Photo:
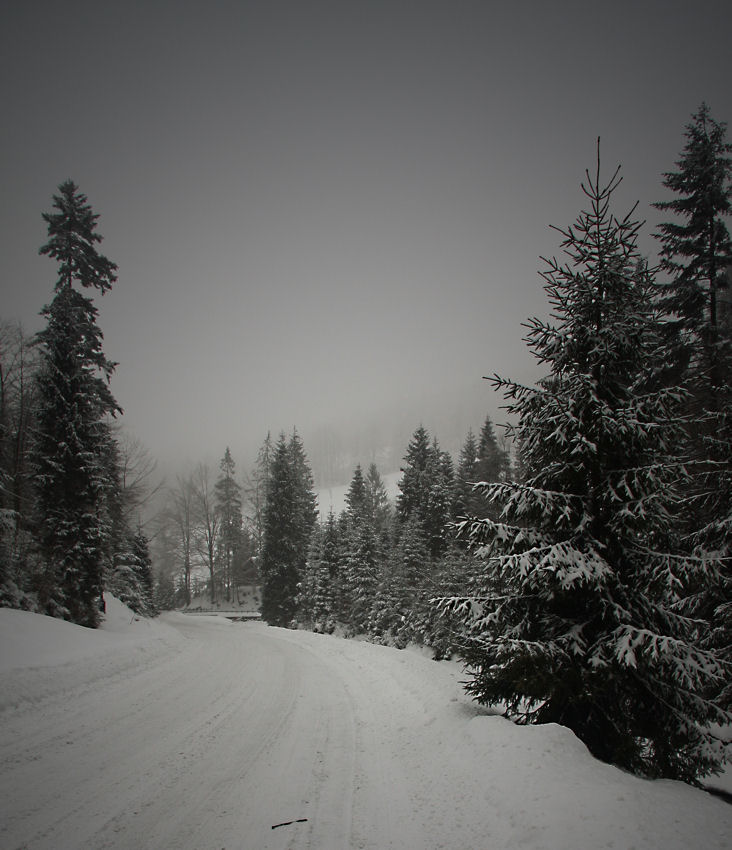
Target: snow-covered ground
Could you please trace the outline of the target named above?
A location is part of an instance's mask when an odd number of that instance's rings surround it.
[[[433,662],[416,651],[402,651],[320,635],[269,628],[259,622],[233,623],[217,617],[168,614],[153,622],[138,619],[112,598],[104,628],[96,632],[25,612],[0,610],[0,846],[7,849],[154,848],[169,850],[230,850],[383,848],[485,850],[522,848],[552,850],[726,848],[732,846],[732,805],[680,783],[643,781],[592,759],[575,736],[559,726],[520,727],[480,711],[462,692],[458,665]]]

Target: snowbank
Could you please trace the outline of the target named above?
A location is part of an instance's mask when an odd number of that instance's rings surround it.
[[[25,611],[0,608],[0,670],[3,686],[0,690],[0,710],[27,702],[34,702],[58,692],[89,684],[96,679],[119,675],[124,671],[140,665],[175,644],[179,637],[175,629],[159,621],[138,616],[111,594],[105,594],[106,612],[99,630],[90,629],[62,620]]]
[[[138,616],[113,596],[106,594],[106,612],[103,623],[98,630],[89,629],[58,619],[23,611],[0,608],[0,673],[17,668],[28,668],[52,666],[103,654],[118,647],[121,638],[126,641],[148,638],[166,629],[153,621]]]

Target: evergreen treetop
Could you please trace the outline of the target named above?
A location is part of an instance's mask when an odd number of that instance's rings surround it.
[[[698,331],[701,324],[718,325],[718,289],[726,287],[725,271],[732,262],[732,243],[725,220],[731,211],[732,146],[726,140],[726,124],[714,121],[708,105],[703,102],[685,129],[686,144],[677,165],[678,171],[664,173],[663,185],[679,197],[655,203],[656,208],[676,214],[682,220],[660,224],[656,237],[661,243],[662,268],[671,275],[672,283],[666,289],[667,305],[686,328]]]
[[[360,463],[355,470],[345,498],[348,514],[351,521],[361,521],[366,518],[367,504],[367,491]]]
[[[49,239],[40,249],[39,253],[56,260],[59,264],[56,291],[69,286],[75,281],[85,288],[96,288],[103,294],[109,290],[117,279],[115,273],[117,265],[98,252],[95,246],[103,240],[96,230],[98,215],[94,213],[85,196],[71,179],[58,186],[59,194],[53,196],[53,205],[58,213],[43,213],[43,219],[47,222]]]

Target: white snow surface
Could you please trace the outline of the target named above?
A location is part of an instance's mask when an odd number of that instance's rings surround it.
[[[423,654],[305,632],[271,628],[259,622],[232,623],[219,617],[167,614],[154,621],[138,618],[109,596],[105,627],[93,631],[31,613],[0,609],[0,846],[8,850],[130,848],[184,850],[266,850],[270,848],[444,850],[497,850],[519,848],[551,850],[729,848],[732,844],[732,805],[679,782],[642,780],[593,759],[574,735],[560,726],[520,727],[476,708],[462,690],[458,664],[431,661]]]

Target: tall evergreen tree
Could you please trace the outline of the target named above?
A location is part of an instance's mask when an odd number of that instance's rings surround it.
[[[510,469],[510,462],[507,452],[499,444],[490,417],[486,417],[479,439],[478,448],[477,472],[479,481],[491,482],[501,482],[507,479]]]
[[[697,547],[714,549],[726,557],[726,567],[720,572],[702,578],[692,597],[690,610],[709,621],[709,644],[722,650],[732,663],[732,384],[732,315],[723,297],[732,263],[732,243],[726,221],[732,209],[732,147],[726,140],[726,124],[715,122],[707,105],[703,103],[686,128],[686,143],[675,172],[665,173],[663,185],[677,196],[673,199],[655,204],[656,208],[674,213],[677,219],[660,225],[657,237],[661,244],[662,267],[669,277],[661,288],[663,308],[676,345],[676,376],[690,387],[690,422],[687,431],[692,477],[687,489],[687,504],[679,520]],[[722,697],[723,704],[732,709],[732,685],[728,684]]]
[[[347,512],[351,520],[359,521],[363,521],[367,519],[368,503],[368,495],[360,463],[356,468],[347,493],[345,499],[347,507]]]
[[[404,522],[409,516],[414,514],[421,519],[429,496],[429,468],[432,452],[429,435],[424,426],[420,425],[413,434],[407,449],[402,470],[402,477],[399,484],[400,492],[397,498],[397,516],[400,522]]]
[[[422,425],[415,431],[408,446],[400,484],[400,493],[397,498],[397,519],[402,526],[410,517],[421,525],[425,542],[431,555],[438,556],[444,551],[447,535],[447,526],[452,518],[454,491],[454,472],[449,454],[441,450],[436,439],[430,441],[429,434]]]
[[[132,551],[136,561],[140,583],[145,593],[149,608],[153,608],[153,588],[154,584],[153,577],[149,541],[141,527],[139,527],[133,539]]]
[[[312,537],[306,570],[302,580],[299,601],[301,612],[314,631],[322,633],[332,633],[335,628],[335,623],[339,608],[342,557],[339,531],[334,513],[330,511],[325,523],[315,527]]]
[[[474,487],[479,483],[491,483],[504,481],[508,478],[510,465],[507,452],[499,446],[490,417],[487,416],[477,441],[471,430],[461,451],[456,478],[455,502],[454,515],[456,519],[468,517],[486,517],[497,518],[497,508],[485,498],[481,488]]]
[[[674,457],[681,437],[677,411],[684,392],[659,386],[659,319],[652,307],[652,277],[637,254],[636,239],[639,226],[629,215],[619,220],[610,211],[611,196],[619,181],[617,174],[605,186],[598,171],[582,185],[590,205],[562,235],[567,264],[550,261],[544,276],[555,323],[531,322],[528,342],[539,362],[548,364],[551,373],[534,388],[495,378],[510,400],[509,410],[515,417],[529,476],[524,484],[490,484],[487,494],[503,503],[502,523],[486,518],[472,527],[479,554],[490,561],[480,590],[446,605],[465,619],[465,657],[473,670],[468,689],[481,703],[503,702],[519,722],[559,722],[573,729],[595,755],[643,774],[692,780],[718,767],[723,750],[710,725],[729,719],[707,696],[709,687],[730,674],[717,655],[698,646],[698,623],[680,612],[685,586],[698,575],[720,568],[714,553],[689,557],[680,546],[674,521],[684,469]]]
[[[409,516],[402,527],[400,535],[381,571],[379,586],[374,591],[371,619],[373,632],[384,641],[392,641],[402,649],[409,641],[418,639],[415,629],[415,612],[421,592],[427,584],[429,555],[422,525],[415,516]]]
[[[39,407],[34,456],[41,547],[48,566],[47,581],[39,591],[50,611],[58,604],[74,622],[93,627],[98,625],[102,598],[103,574],[110,531],[106,519],[105,497],[109,493],[108,458],[109,432],[108,417],[121,411],[108,386],[115,365],[102,352],[102,334],[96,322],[98,312],[91,299],[75,288],[75,284],[105,293],[116,280],[116,265],[95,250],[102,237],[95,231],[98,217],[74,183],[68,180],[59,187],[59,194],[53,197],[57,213],[43,214],[48,225],[49,241],[39,250],[59,263],[59,273],[52,302],[42,312],[48,324],[37,336],[41,361],[38,383]]]
[[[456,519],[463,517],[483,515],[482,507],[483,501],[482,496],[474,491],[474,485],[480,481],[477,470],[478,458],[478,443],[471,428],[460,451],[455,478],[454,514]]]
[[[368,632],[371,627],[371,615],[380,575],[379,554],[376,536],[370,522],[358,521],[349,524],[344,543],[345,549],[343,564],[344,591],[342,595],[345,609],[344,618],[353,632],[359,634]]]
[[[423,524],[426,534],[426,541],[430,553],[434,558],[445,554],[448,542],[448,529],[454,514],[454,470],[451,455],[447,452],[441,450],[435,437],[432,446],[432,452],[428,467],[429,492],[423,516]]]
[[[292,620],[296,611],[299,582],[304,572],[312,534],[317,514],[312,474],[299,436],[295,431],[288,442],[283,432],[276,445],[271,465],[264,521],[264,537],[260,568],[260,573],[263,586],[262,616],[271,625],[287,626]]]
[[[301,569],[305,562],[312,533],[318,516],[317,499],[314,488],[314,481],[309,461],[306,454],[302,440],[297,431],[293,430],[289,441],[288,448],[294,481],[295,513],[293,517],[292,528],[298,552],[298,567]]]
[[[134,612],[145,615],[155,614],[155,607],[153,601],[153,584],[152,569],[148,541],[140,528],[137,532],[119,543],[114,558],[114,568],[107,581],[107,588],[119,599]]]

